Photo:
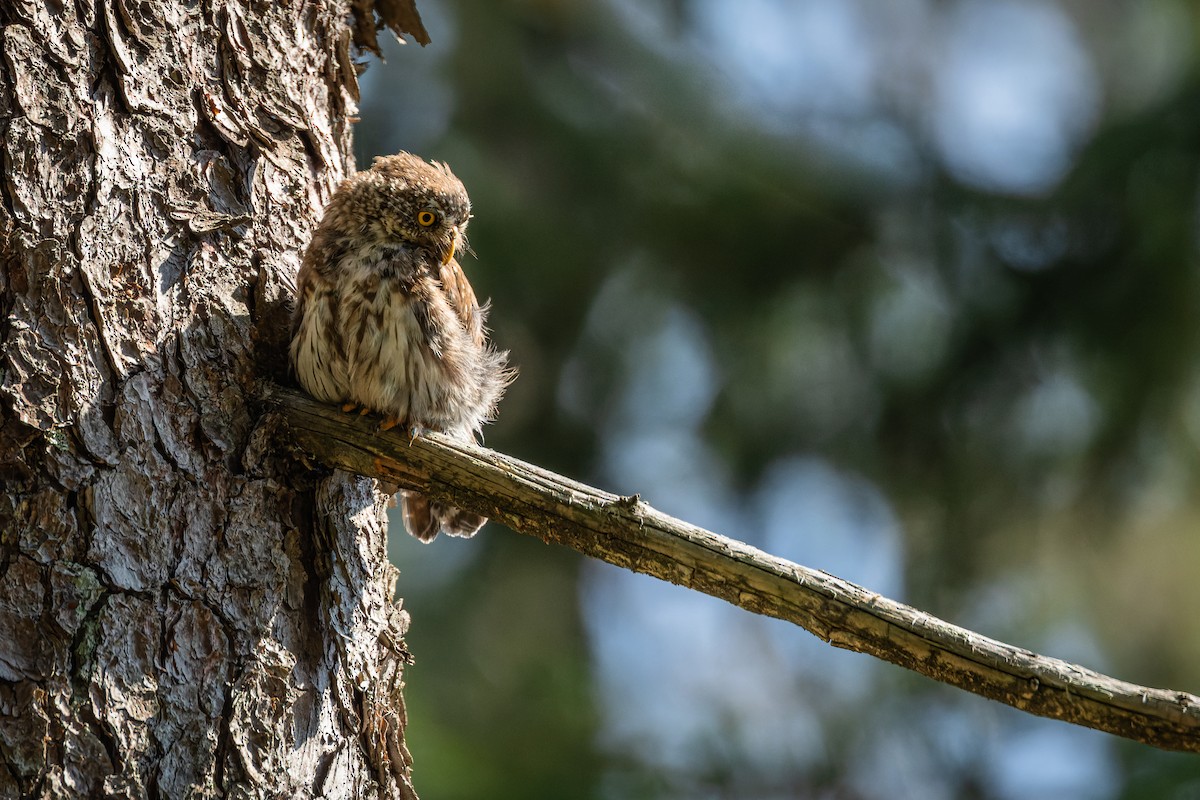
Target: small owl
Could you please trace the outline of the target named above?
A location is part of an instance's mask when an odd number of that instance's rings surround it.
[[[290,353],[292,368],[302,387],[317,400],[383,414],[383,430],[402,424],[415,432],[425,428],[474,442],[515,373],[506,366],[508,353],[495,350],[486,340],[485,312],[454,255],[462,248],[471,208],[465,189],[445,164],[425,161],[408,153],[376,158],[372,168],[347,179],[337,189],[306,252],[298,277],[298,295]],[[404,523],[410,534],[427,543],[441,530],[455,536],[473,536],[487,519],[405,490],[401,499]]]

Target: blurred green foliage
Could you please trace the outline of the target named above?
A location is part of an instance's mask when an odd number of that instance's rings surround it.
[[[481,297],[492,297],[494,336],[522,370],[486,443],[554,470],[644,497],[679,516],[796,558],[818,544],[853,566],[869,556],[821,525],[787,531],[766,524],[772,478],[797,457],[862,486],[898,520],[896,554],[887,556],[904,601],[983,632],[1144,683],[1195,691],[1200,636],[1187,610],[1200,602],[1197,443],[1200,438],[1198,215],[1200,108],[1197,10],[1188,2],[1065,4],[1016,2],[778,3],[425,0],[420,6],[435,44],[394,48],[365,74],[359,158],[406,149],[448,161],[470,190],[475,210],[467,269]],[[1186,797],[1200,786],[1200,762],[1026,717],[848,654],[831,654],[805,634],[639,585],[502,529],[425,548],[399,538],[392,536],[416,657],[407,692],[417,784],[424,797]],[[657,608],[613,603],[623,592],[696,615],[694,637],[739,642],[735,669],[769,669],[798,705],[748,711],[729,674],[729,718],[711,710],[691,740],[688,718],[659,717],[631,734],[620,724],[634,695],[613,641],[659,657],[647,627]],[[754,738],[757,719],[803,716],[812,740],[788,757],[766,757]],[[630,470],[647,442],[673,447],[681,470]],[[663,669],[637,690],[667,696],[686,682],[663,644]],[[822,693],[826,674],[862,671],[862,687]],[[674,761],[663,754],[655,725],[689,742]],[[694,483],[704,480],[700,505],[669,487]]]

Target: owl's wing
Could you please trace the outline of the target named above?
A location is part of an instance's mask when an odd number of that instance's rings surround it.
[[[296,335],[307,314],[311,312],[309,306],[315,296],[322,295],[334,291],[334,276],[345,249],[331,245],[325,232],[319,229],[306,251],[296,281],[297,296],[292,323],[292,335]]]
[[[345,350],[337,318],[338,307],[336,286],[329,280],[320,257],[326,256],[310,247],[297,278],[297,297],[290,354],[291,365],[298,381],[312,396],[325,402],[340,402],[345,399],[348,386]]]
[[[484,314],[480,307],[473,289],[456,259],[452,258],[440,270],[440,281],[450,303],[464,327],[476,345],[481,347],[485,344]]]

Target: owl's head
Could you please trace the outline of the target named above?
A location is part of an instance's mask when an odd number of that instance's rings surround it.
[[[353,199],[375,238],[382,241],[406,243],[429,249],[443,263],[449,260],[462,242],[470,214],[470,203],[464,186],[445,163],[428,162],[407,152],[394,155],[377,157],[370,169],[350,179]]]

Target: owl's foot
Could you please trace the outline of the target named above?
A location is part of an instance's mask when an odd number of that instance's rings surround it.
[[[352,402],[347,402],[341,406],[341,410],[346,413],[351,413],[357,409],[357,405]]]
[[[411,445],[419,435],[423,432],[424,428],[418,424],[412,423],[408,423],[400,418],[389,415],[379,425],[379,431],[386,431],[395,428],[399,428],[407,432],[409,436],[409,444]]]

